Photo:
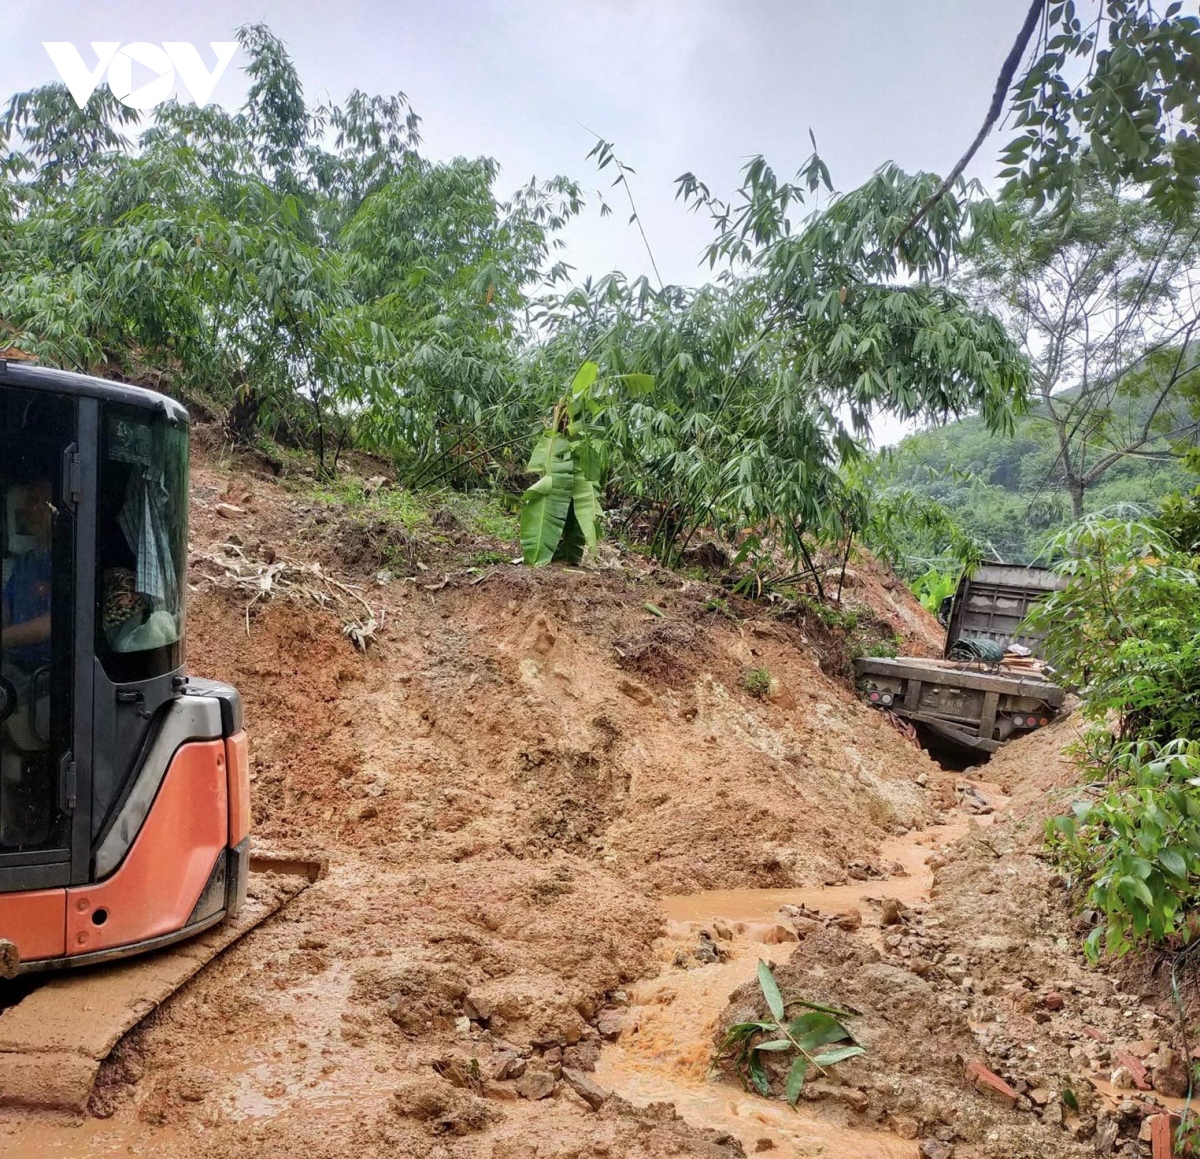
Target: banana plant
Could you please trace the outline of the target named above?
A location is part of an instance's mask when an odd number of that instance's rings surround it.
[[[531,454],[527,469],[539,477],[523,494],[520,521],[520,533],[524,564],[538,567],[556,560],[578,565],[587,550],[596,550],[601,530],[601,488],[610,453],[600,421],[616,390],[623,386],[629,393],[645,393],[654,386],[652,377],[640,374],[617,375],[599,387],[599,366],[590,360],[581,365],[565,395],[557,402],[549,425],[542,431]]]

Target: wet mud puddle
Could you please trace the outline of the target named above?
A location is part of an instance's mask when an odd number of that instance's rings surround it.
[[[738,1137],[749,1155],[761,1150],[788,1156],[820,1156],[829,1159],[918,1159],[918,1144],[889,1134],[842,1126],[821,1116],[816,1104],[800,1103],[798,1109],[742,1091],[736,1084],[709,1074],[715,1029],[733,991],[755,977],[758,958],[780,963],[789,957],[796,943],[777,941],[780,906],[802,906],[828,914],[859,908],[868,937],[879,928],[879,909],[867,900],[893,897],[909,905],[927,900],[933,875],[927,860],[968,831],[972,819],[960,820],[886,842],[879,852],[882,864],[898,863],[907,874],[818,888],[713,891],[663,898],[669,930],[656,948],[663,968],[659,976],[630,988],[626,1023],[617,1042],[603,1048],[595,1077],[599,1084],[641,1107],[652,1102],[670,1102],[692,1126],[714,1128]],[[722,944],[731,952],[728,960],[685,970],[670,968],[676,952],[695,946],[697,932],[721,919],[735,936]],[[990,815],[973,819],[986,825]]]

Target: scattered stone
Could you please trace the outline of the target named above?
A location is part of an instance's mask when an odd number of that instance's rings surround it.
[[[1128,1067],[1123,1065],[1119,1065],[1113,1069],[1110,1075],[1110,1084],[1117,1090],[1129,1090],[1134,1088],[1134,1083],[1132,1074]]]
[[[903,1116],[892,1119],[891,1125],[893,1130],[900,1138],[909,1140],[917,1138],[919,1131],[919,1123],[914,1118]]]
[[[532,1101],[543,1099],[552,1095],[556,1084],[554,1076],[549,1070],[541,1067],[529,1067],[517,1081],[516,1086],[517,1093],[522,1097]]]
[[[1051,1096],[1049,1089],[1040,1087],[1030,1089],[1027,1093],[1027,1096],[1034,1105],[1040,1107],[1044,1107],[1050,1102]]]
[[[1094,1143],[1096,1154],[1100,1156],[1108,1156],[1113,1153],[1119,1134],[1119,1124],[1111,1118],[1103,1118],[1098,1123]]]
[[[729,956],[729,952],[723,947],[718,946],[707,930],[700,930],[698,937],[698,942],[692,951],[692,955],[695,959],[703,964],[710,964],[715,963]]]
[[[870,1106],[870,1100],[865,1091],[857,1088],[847,1088],[838,1092],[838,1096],[857,1113],[861,1114],[866,1112]]]
[[[761,1137],[755,1141],[754,1149],[756,1153],[766,1152],[774,1149],[775,1145],[772,1139],[765,1137]]]
[[[653,703],[654,698],[652,693],[643,685],[627,677],[622,677],[618,684],[618,690],[643,707],[648,706]]]
[[[218,515],[226,519],[233,519],[245,514],[245,509],[232,503],[222,502],[215,505],[215,510]]]
[[[183,1100],[191,1102],[202,1102],[212,1089],[214,1084],[214,1077],[211,1072],[200,1068],[186,1070],[175,1082],[175,1091]]]
[[[927,1139],[921,1142],[919,1149],[920,1159],[953,1159],[954,1153],[954,1145],[935,1139]]]
[[[515,1055],[509,1054],[504,1054],[494,1058],[492,1066],[492,1078],[498,1081],[513,1080],[521,1077],[525,1072],[527,1065],[526,1060]]]
[[[597,1018],[596,1027],[602,1038],[612,1041],[618,1038],[623,1028],[624,1022],[624,1014],[620,1009],[606,1008],[601,1010]]]
[[[600,1045],[597,1039],[592,1038],[583,1041],[573,1046],[568,1046],[563,1052],[563,1062],[564,1070],[568,1067],[579,1071],[591,1072],[595,1070],[600,1054]]]
[[[593,1110],[599,1110],[609,1097],[610,1093],[602,1088],[588,1077],[584,1072],[568,1067],[562,1067],[562,1077],[570,1086],[588,1105]]]
[[[906,907],[896,898],[888,897],[883,899],[881,910],[881,924],[886,927],[898,924],[901,920]]]
[[[862,913],[856,908],[852,908],[842,913],[834,914],[830,920],[832,924],[846,932],[854,932],[862,926]]]
[[[785,904],[780,907],[780,913],[792,920],[806,919],[818,921],[823,917],[820,910],[810,908],[803,904],[797,905]]]
[[[966,784],[958,784],[956,789],[960,799],[959,803],[961,808],[970,813],[977,815],[987,815],[993,813],[994,808],[991,802],[974,785]]]
[[[1118,1069],[1123,1067],[1129,1072],[1133,1086],[1142,1091],[1147,1091],[1151,1088],[1146,1069],[1142,1062],[1127,1051],[1117,1053],[1115,1060]]]
[[[487,999],[469,993],[463,1000],[463,1011],[466,1016],[473,1021],[486,1022],[492,1017],[492,1003]]]
[[[973,1061],[967,1065],[966,1076],[968,1080],[980,1093],[988,1095],[1012,1107],[1017,1103],[1018,1093],[1005,1081],[978,1061]]]
[[[713,922],[713,931],[718,939],[726,941],[732,941],[734,936],[732,931],[728,925],[722,921],[718,920]]]
[[[1050,991],[1042,999],[1043,1004],[1047,1010],[1054,1011],[1061,1010],[1065,1001],[1063,995],[1057,991]]]
[[[443,1078],[431,1075],[408,1077],[399,1082],[393,1095],[393,1108],[399,1116],[420,1121],[431,1134],[462,1136],[483,1130],[495,1119],[497,1112],[489,1106],[486,1100],[454,1086]]]
[[[516,1101],[519,1097],[514,1086],[510,1084],[494,1080],[486,1080],[484,1084],[484,1094],[487,1098],[505,1101]]]
[[[1189,1087],[1188,1069],[1181,1055],[1170,1047],[1161,1047],[1158,1052],[1158,1061],[1153,1073],[1152,1084],[1155,1091],[1165,1096],[1175,1098],[1183,1098],[1187,1096]]]

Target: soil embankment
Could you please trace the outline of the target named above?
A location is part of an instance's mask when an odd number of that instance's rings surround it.
[[[740,1155],[745,1143],[720,1119],[709,1121],[696,1105],[638,1107],[635,1088],[602,1102],[601,1044],[628,1024],[622,1002],[645,1008],[647,987],[676,987],[675,1012],[710,1019],[699,1039],[690,1024],[693,1072],[706,1067],[721,1006],[745,977],[674,966],[686,896],[710,891],[822,889],[819,909],[893,892],[909,906],[894,946],[871,906],[861,931],[819,927],[797,944],[735,934],[738,967],[761,951],[782,963],[779,976],[801,990],[850,987],[875,1042],[845,1081],[867,1101],[830,1094],[804,1106],[826,1124],[825,1155],[849,1155],[836,1138],[888,1138],[883,1155],[912,1155],[909,1129],[981,1155],[1070,1154],[1072,1134],[1046,1110],[995,1106],[962,1082],[967,1054],[999,1069],[1025,1031],[988,1014],[1032,970],[1031,994],[1077,984],[1061,906],[1038,863],[1004,822],[1004,845],[981,854],[1001,826],[968,837],[939,869],[926,905],[922,864],[904,864],[922,832],[955,807],[954,781],[835,676],[828,628],[731,606],[713,586],[624,558],[587,572],[462,565],[462,555],[484,548],[449,515],[429,544],[331,509],[277,483],[200,461],[194,472],[190,666],[241,688],[252,742],[256,839],[328,855],[330,874],[224,955],[120,1045],[103,1071],[85,1124],[0,1120],[0,1145],[15,1154],[85,1155],[454,1157]],[[360,584],[376,615],[375,639],[364,655],[340,632],[336,614],[300,592],[247,606],[246,592],[222,583],[210,560],[223,542],[253,561],[303,559]],[[847,599],[914,650],[930,651],[937,626],[869,560],[852,569]],[[743,690],[743,673],[760,667],[774,678],[762,700]],[[1053,1065],[1080,1071],[1068,1045],[1057,1044]],[[1031,1012],[1036,1043],[1055,1041]],[[689,986],[709,995],[688,1007]]]

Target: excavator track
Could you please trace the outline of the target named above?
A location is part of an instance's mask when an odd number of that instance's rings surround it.
[[[100,1066],[122,1037],[170,997],[222,951],[273,914],[325,873],[325,863],[295,856],[255,852],[252,856],[247,899],[237,917],[172,947],[106,965],[49,975],[21,1000],[0,1013],[0,1106],[84,1113]]]

